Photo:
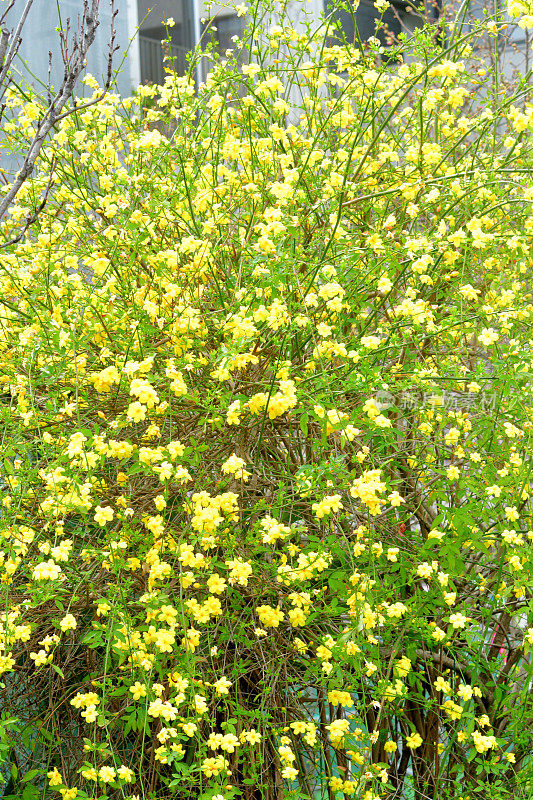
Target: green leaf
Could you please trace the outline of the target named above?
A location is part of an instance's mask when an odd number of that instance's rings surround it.
[[[24,775],[24,776],[21,780],[22,782],[26,782],[33,779],[35,777],[39,775],[43,775],[45,770],[41,769],[33,769]]]
[[[65,677],[63,672],[59,666],[53,663],[50,664],[50,665],[59,676],[63,679],[65,679]]]
[[[173,770],[178,772],[180,773],[185,772],[189,770],[189,766],[186,763],[178,761],[175,761],[172,766],[173,766]],[[172,782],[176,784],[178,782]]]
[[[328,583],[331,590],[335,592],[345,590],[346,586],[346,574],[344,570],[337,570],[328,577]]]
[[[28,785],[24,787],[21,800],[37,800],[41,796],[37,786]]]

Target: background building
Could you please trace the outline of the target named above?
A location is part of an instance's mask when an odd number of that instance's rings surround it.
[[[207,35],[202,19],[205,14],[204,0],[115,0],[118,13],[116,18],[117,40],[120,50],[115,56],[113,68],[118,69],[117,86],[120,94],[127,95],[141,83],[161,82],[164,77],[162,40],[167,36],[162,20],[172,18],[176,24],[169,30],[172,40],[172,53],[177,71],[183,73],[187,68],[186,55],[202,37],[208,35],[222,55],[233,46],[232,37],[242,34],[246,18],[237,16],[233,10],[223,5],[211,6],[211,12],[216,14],[215,23]],[[48,74],[49,51],[52,53],[52,83],[58,85],[62,75],[57,26],[70,18],[72,28],[76,28],[83,6],[82,0],[35,0],[25,27],[19,62],[27,64],[30,80],[36,84]],[[427,17],[437,20],[442,0],[391,0],[391,8],[384,15],[388,33],[378,33],[383,45],[403,31],[409,33],[422,22],[422,15],[412,12],[417,3]],[[375,22],[379,15],[371,0],[360,0],[356,14],[352,15],[345,11],[335,12],[348,41],[353,40],[356,26],[362,41],[375,33]],[[87,70],[100,80],[106,71],[111,16],[108,0],[102,0],[97,38],[89,53]],[[514,69],[523,73],[528,67],[528,35],[515,25],[509,27],[505,53],[499,53],[509,78]],[[290,0],[286,7],[287,20],[297,25],[305,20],[316,19],[332,5],[333,0]],[[491,13],[501,0],[470,0],[467,17],[471,19],[482,17],[485,12]],[[27,0],[16,0],[12,14],[14,22]],[[453,3],[460,0],[446,0],[447,9]],[[60,10],[61,20],[58,15],[57,6]]]

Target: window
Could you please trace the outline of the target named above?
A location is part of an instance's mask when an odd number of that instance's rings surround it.
[[[165,79],[164,57],[171,57],[174,68],[178,74],[185,74],[188,68],[186,56],[193,46],[193,31],[192,0],[138,0],[139,44],[141,82],[161,84]],[[162,21],[170,18],[174,19],[174,25],[167,30]],[[172,41],[170,47],[164,42],[168,35]]]
[[[212,42],[216,51],[222,59],[227,57],[227,50],[235,50],[235,44],[232,40],[234,36],[241,38],[244,32],[245,22],[244,17],[238,17],[235,13],[223,16],[217,16],[205,27],[202,39],[203,43]],[[242,61],[243,57],[238,59]]]
[[[408,34],[421,25],[424,19],[435,22],[439,17],[441,0],[427,0],[423,2],[416,0],[410,3],[405,0],[390,0],[390,7],[382,14],[376,9],[372,0],[361,0],[356,11],[352,13],[345,10],[333,9],[333,18],[339,22],[347,42],[354,43],[359,39],[363,42],[374,36],[378,38],[382,46],[391,46],[396,40],[400,33],[404,32]],[[332,12],[332,6],[326,1],[326,13]],[[380,19],[381,23],[379,30],[375,30]]]

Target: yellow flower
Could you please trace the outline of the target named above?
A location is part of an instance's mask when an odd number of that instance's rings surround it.
[[[407,735],[406,740],[406,745],[411,749],[415,749],[421,746],[423,742],[422,737],[417,733]]]
[[[515,506],[511,507],[506,507],[505,510],[505,516],[508,521],[516,521],[518,520],[520,515]]]
[[[114,510],[109,506],[103,507],[98,505],[95,510],[94,520],[102,527],[106,525],[106,523],[113,520],[114,514]]]
[[[37,580],[56,580],[61,574],[61,568],[51,559],[46,562],[41,562],[35,566],[32,573],[32,577]]]
[[[131,769],[124,765],[121,765],[117,770],[118,777],[128,783],[134,782],[135,773]]]
[[[478,336],[479,341],[486,346],[489,346],[496,342],[499,338],[499,333],[495,332],[493,328],[484,328]]]
[[[401,504],[405,502],[404,498],[396,491],[395,491],[388,495],[388,499],[391,505],[391,506],[396,507],[400,506]]]
[[[347,732],[348,732],[350,723],[347,719],[338,719],[333,721],[330,725],[326,725],[326,727],[330,732],[331,741],[334,746],[337,747],[341,744]]]
[[[435,640],[439,642],[444,640],[446,637],[446,632],[440,628],[441,627],[436,626],[434,632],[433,630],[432,636]]]
[[[144,697],[146,697],[147,691],[145,684],[136,681],[133,685],[129,687],[129,690],[132,695],[134,700],[136,701]]]
[[[334,689],[328,692],[327,698],[329,703],[331,703],[334,705],[340,705],[344,708],[353,706],[354,704],[353,698],[349,692]]]
[[[239,400],[235,400],[228,408],[226,420],[228,425],[234,425],[238,426],[240,423],[240,415],[241,403]]]
[[[186,723],[181,723],[181,727],[184,732],[189,738],[193,737],[198,727],[196,724],[197,723],[190,722]],[[164,741],[161,735],[162,731],[158,735],[159,741]],[[164,731],[168,736],[170,733],[169,728]]]
[[[222,473],[228,475],[232,475],[237,479],[246,482],[249,480],[251,473],[244,469],[246,463],[245,460],[239,457],[234,452],[224,463],[222,466]]]
[[[450,616],[450,622],[454,629],[463,628],[465,627],[467,621],[467,617],[460,613],[455,613]]]
[[[387,275],[383,275],[379,280],[377,286],[379,293],[387,293],[391,290],[393,285],[391,281]]]
[[[63,784],[63,779],[61,774],[55,767],[53,770],[47,773],[47,778],[48,776],[50,786],[55,786]]]
[[[460,476],[460,472],[458,468],[457,467],[452,465],[448,468],[446,472],[447,476],[450,481],[454,481],[458,480]]]
[[[443,703],[442,708],[452,720],[456,720],[460,719],[463,713],[463,709],[459,704],[454,703],[450,698]]]
[[[460,432],[457,428],[453,427],[448,430],[445,436],[445,442],[449,445],[456,444],[460,437]]]
[[[488,736],[482,734],[478,731],[474,731],[472,734],[472,738],[476,751],[480,753],[486,753],[489,749],[497,747],[497,743],[495,737],[490,735]]]
[[[135,401],[130,404],[127,411],[127,418],[131,421],[137,423],[144,420],[146,417],[147,407],[138,401]]]
[[[410,672],[412,667],[412,663],[410,659],[405,656],[401,656],[403,657],[397,661],[394,667],[395,671],[400,678],[406,677],[406,675]]]
[[[98,777],[97,770],[93,767],[85,767],[80,770],[80,774],[87,780],[97,781]]]
[[[417,570],[417,576],[427,579],[431,578],[433,571],[433,567],[427,562],[423,562],[422,564],[418,565]]]
[[[220,594],[225,591],[226,587],[226,580],[216,573],[214,573],[207,579],[207,586],[210,593],[216,594]]]
[[[373,663],[365,659],[365,668],[366,676],[370,678],[372,674],[377,671],[378,667]]]
[[[37,652],[38,653],[32,652],[30,653],[30,657],[34,662],[36,667],[41,666],[48,662],[49,658],[48,654],[47,654],[46,650],[42,649]]]
[[[246,64],[242,65],[241,69],[243,74],[252,77],[256,75],[260,72],[260,68],[256,63]]]
[[[341,501],[341,495],[325,496],[321,501],[312,505],[312,509],[319,520],[323,518],[323,517],[328,515],[332,512],[336,513],[342,509],[343,505]]]
[[[285,615],[278,607],[274,608],[268,605],[261,605],[256,608],[256,611],[262,624],[268,627],[278,627],[280,622],[284,619]]]
[[[163,495],[157,495],[154,499],[154,504],[157,510],[161,511],[165,508],[167,504],[165,499]]]
[[[70,613],[64,616],[60,622],[60,627],[63,632],[77,628],[77,623],[76,618]]]
[[[450,683],[440,676],[434,681],[434,687],[437,692],[442,692],[446,694],[450,694],[451,688]]]
[[[99,769],[98,774],[100,778],[104,783],[108,783],[115,780],[116,775],[116,771],[113,767],[109,766],[104,766]]]
[[[229,689],[233,684],[224,676],[223,676],[213,683],[213,687],[218,695],[225,695],[229,694]]]
[[[376,336],[363,336],[360,341],[363,347],[368,348],[366,349],[374,350],[378,348],[381,342],[380,337]]]

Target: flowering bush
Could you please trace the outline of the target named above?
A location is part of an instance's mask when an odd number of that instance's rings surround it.
[[[2,384],[3,445],[1,670],[11,719],[1,727],[6,751],[31,742],[11,781],[15,797],[271,798],[352,797],[374,800],[405,796],[447,798],[517,796],[528,780],[533,716],[530,699],[533,571],[530,473],[532,444],[531,257],[533,182],[526,142],[533,125],[533,106],[491,90],[490,75],[475,59],[471,36],[456,31],[438,51],[431,31],[419,34],[410,62],[380,66],[376,44],[364,50],[300,24],[265,28],[255,7],[239,55],[216,60],[202,84],[169,71],[163,87],[143,87],[128,101],[114,96],[63,120],[2,230],[5,239],[49,189],[48,204],[26,239],[2,252],[0,380]],[[32,117],[22,109],[13,144],[31,135]]]

